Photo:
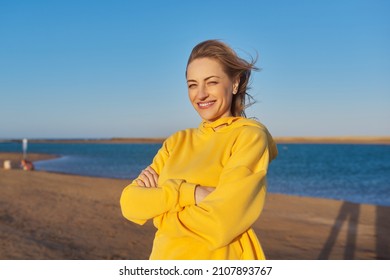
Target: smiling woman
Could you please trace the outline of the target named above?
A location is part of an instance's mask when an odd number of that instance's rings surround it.
[[[220,63],[213,59],[207,58],[200,58],[193,61],[188,65],[187,72],[187,80],[189,96],[191,102],[195,109],[202,118],[210,122],[214,121],[222,117],[232,116],[231,107],[233,97],[237,92],[239,81],[238,77],[233,81],[224,72]]]
[[[255,65],[256,60],[249,62],[242,59],[227,45],[214,40],[209,40],[197,45],[193,50],[188,60],[186,73],[190,99],[195,108],[198,112],[197,107],[203,108],[214,103],[208,103],[201,99],[210,99],[215,98],[219,99],[220,106],[225,116],[246,116],[244,110],[251,105],[252,98],[247,92],[251,71],[259,69]],[[194,104],[196,97],[199,101]]]
[[[220,41],[210,40],[198,44],[193,50],[189,58],[186,71],[189,99],[202,120],[198,128],[180,131],[172,135],[165,141],[150,165],[145,168],[134,181],[123,190],[120,203],[123,215],[130,221],[141,224],[152,218],[157,229],[150,259],[266,259],[252,226],[262,211],[266,194],[266,176],[269,164],[277,155],[276,145],[266,127],[256,121],[246,118],[244,110],[246,105],[247,87],[251,70],[256,69],[253,64],[239,58],[230,47]]]

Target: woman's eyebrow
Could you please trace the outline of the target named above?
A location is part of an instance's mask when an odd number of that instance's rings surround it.
[[[204,79],[204,81],[205,81],[211,78],[221,78],[218,76],[212,75],[214,76],[210,76]]]
[[[208,77],[207,77],[203,80],[206,81],[209,79],[214,78],[221,78],[218,76],[213,75]],[[186,81],[188,82],[186,83],[193,82],[198,82],[196,80],[190,79]]]

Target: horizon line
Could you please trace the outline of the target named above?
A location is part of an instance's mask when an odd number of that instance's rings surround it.
[[[277,144],[302,143],[321,143],[328,144],[332,143],[369,144],[390,144],[390,136],[280,136],[273,138]],[[94,138],[92,137],[88,138],[84,137],[76,137],[72,138],[26,138],[32,143],[58,142],[69,143],[140,143],[161,143],[165,141],[167,137],[99,137]],[[0,142],[21,142],[24,138],[0,138]]]

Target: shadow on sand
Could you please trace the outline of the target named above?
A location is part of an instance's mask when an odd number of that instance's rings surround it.
[[[389,260],[390,258],[390,207],[381,206],[377,206],[376,209],[376,259]]]
[[[359,204],[348,202],[344,202],[341,207],[339,213],[331,230],[329,236],[318,257],[319,260],[329,259],[332,250],[341,231],[343,224],[347,222],[347,239],[343,259],[347,260],[351,260],[355,258],[357,234],[357,229],[359,220],[360,206]],[[377,206],[376,209],[375,234],[376,242],[376,259],[390,259],[390,249],[389,245],[390,239],[390,207],[381,206]]]

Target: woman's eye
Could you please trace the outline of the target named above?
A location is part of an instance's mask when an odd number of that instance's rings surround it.
[[[215,85],[218,83],[215,81],[212,81],[208,82],[208,85]]]
[[[196,86],[196,84],[190,84],[189,83],[188,88],[195,88]]]

